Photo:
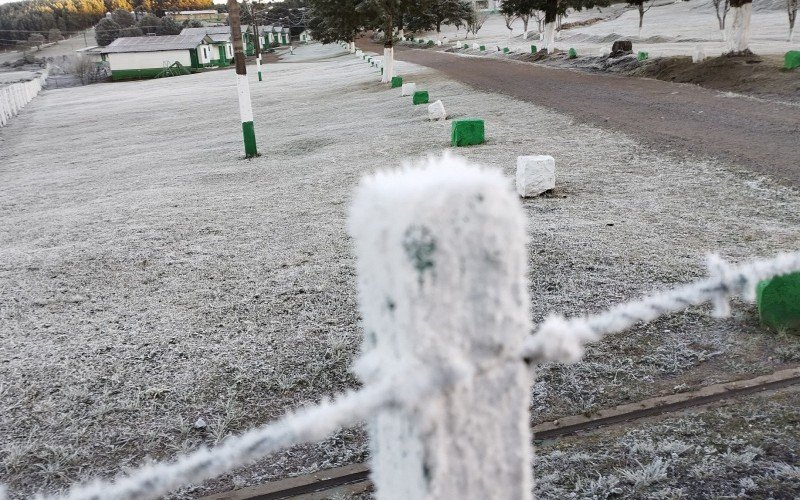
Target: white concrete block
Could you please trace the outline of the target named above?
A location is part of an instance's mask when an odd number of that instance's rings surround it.
[[[403,83],[401,89],[401,96],[412,96],[416,90],[416,84],[414,83]]]
[[[480,45],[476,43],[473,43],[472,45],[472,49],[477,50],[479,50],[480,49]]]
[[[694,63],[698,63],[703,61],[706,59],[706,55],[704,50],[702,46],[701,45],[697,45],[694,50],[693,54],[692,59]]]
[[[539,195],[555,187],[555,162],[553,157],[549,156],[517,156],[516,184],[517,193],[523,197],[531,197]]]
[[[436,43],[437,46],[442,46],[443,42],[440,40],[439,39]]]
[[[446,119],[446,113],[445,109],[441,100],[438,100],[433,103],[428,105],[428,116],[429,120],[442,120]]]

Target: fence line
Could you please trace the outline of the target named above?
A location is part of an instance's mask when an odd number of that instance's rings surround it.
[[[371,316],[368,323],[391,331],[367,330],[366,350],[357,367],[367,382],[361,390],[345,392],[332,400],[291,412],[277,420],[224,441],[219,447],[189,453],[172,462],[145,465],[114,481],[100,481],[73,487],[63,496],[50,496],[64,500],[157,498],[179,487],[223,474],[289,446],[322,439],[339,429],[362,421],[383,418],[381,425],[396,421],[395,432],[418,428],[414,436],[426,447],[432,434],[447,433],[452,422],[481,429],[486,437],[500,440],[528,428],[527,413],[505,411],[504,405],[519,403],[518,398],[496,398],[500,381],[530,391],[529,381],[516,370],[524,361],[577,361],[588,342],[693,305],[712,302],[717,317],[729,313],[728,299],[737,295],[752,300],[756,284],[763,279],[800,271],[800,251],[733,267],[716,257],[709,258],[710,278],[612,307],[603,313],[569,320],[552,315],[529,338],[502,337],[509,325],[527,332],[524,241],[524,217],[514,195],[499,174],[473,168],[447,157],[422,169],[408,168],[394,175],[378,173],[360,187],[362,211],[351,216],[351,229],[355,227],[361,286],[361,308]],[[440,472],[452,460],[468,461],[473,469],[486,460],[517,460],[520,466],[501,487],[522,490],[530,486],[529,438],[505,457],[487,456],[471,441],[455,444],[448,438],[440,450],[411,450],[409,462],[398,453],[390,471],[384,462],[382,472],[421,478],[428,499],[451,498]],[[459,451],[439,462],[429,459],[446,448]],[[487,325],[497,328],[493,338],[479,335]],[[409,188],[422,184],[428,190],[409,197]],[[428,330],[422,335],[403,336],[408,329]],[[495,247],[511,253],[510,259],[492,251]],[[390,498],[393,492],[380,488],[379,480],[378,494]],[[441,338],[435,333],[447,328],[454,330]],[[371,293],[376,285],[391,295]],[[425,200],[424,209],[409,201]],[[458,327],[469,330],[468,335],[459,335]],[[487,379],[489,370],[502,376]],[[447,287],[463,287],[451,295]],[[391,416],[400,409],[404,419]],[[370,219],[381,220],[367,229]],[[468,412],[457,411],[470,402]],[[484,311],[473,311],[482,302]],[[403,362],[393,360],[400,352]],[[465,466],[458,473],[471,472]]]
[[[38,95],[44,84],[49,74],[49,67],[43,70],[37,77],[29,81],[11,84],[0,88],[0,127],[4,126],[9,122],[12,117],[17,115],[22,108]]]
[[[523,357],[533,363],[549,361],[576,362],[582,357],[585,344],[599,340],[604,335],[621,332],[640,322],[649,322],[667,314],[679,311],[688,307],[710,302],[714,306],[713,316],[726,318],[730,313],[729,299],[738,296],[749,301],[754,300],[756,286],[762,280],[776,276],[800,271],[800,252],[780,254],[772,259],[757,260],[738,266],[732,266],[715,255],[708,256],[708,268],[713,277],[615,306],[602,313],[567,320],[562,316],[550,316],[543,322],[534,335],[526,340],[522,353]]]

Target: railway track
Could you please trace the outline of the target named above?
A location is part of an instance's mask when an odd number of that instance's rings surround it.
[[[534,441],[543,441],[623,423],[699,407],[725,400],[766,391],[780,390],[800,383],[800,367],[795,367],[755,378],[712,385],[695,391],[652,398],[603,410],[591,415],[571,416],[533,426]],[[371,489],[368,464],[353,464],[237,490],[205,497],[200,500],[274,500],[291,498],[305,500],[322,500],[330,497],[334,492],[342,494],[358,494]]]

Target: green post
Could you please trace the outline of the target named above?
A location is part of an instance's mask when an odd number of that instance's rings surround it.
[[[757,304],[761,321],[765,324],[778,330],[784,330],[800,335],[800,272],[776,277],[760,282],[757,287]]]
[[[577,58],[577,53],[575,49],[574,48],[570,48],[568,52],[568,58],[571,59]]]
[[[538,52],[537,47],[536,45],[531,45],[531,53],[534,54]]]
[[[429,101],[429,95],[427,91],[415,91],[412,98],[413,105],[423,104],[427,104]]]
[[[451,143],[452,147],[458,147],[481,144],[485,141],[484,120],[471,118],[467,119],[456,120],[452,122]]]
[[[789,51],[785,54],[784,61],[784,68],[787,70],[791,70],[795,68],[800,67],[800,51],[796,50],[791,50],[793,51]]]

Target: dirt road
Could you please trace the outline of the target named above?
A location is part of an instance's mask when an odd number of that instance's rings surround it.
[[[436,69],[451,78],[483,90],[500,92],[513,97],[567,113],[580,120],[630,134],[658,148],[722,158],[757,173],[768,175],[787,185],[800,187],[800,107],[740,97],[734,97],[700,87],[647,79],[566,70],[525,63],[516,63],[488,57],[463,57],[437,50],[397,47],[394,54],[397,59]],[[382,53],[382,47],[363,38],[357,44],[362,49]]]

